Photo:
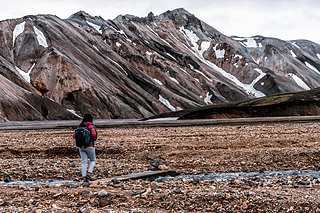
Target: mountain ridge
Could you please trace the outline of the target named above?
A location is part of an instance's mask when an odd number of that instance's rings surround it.
[[[73,112],[81,116],[86,113],[91,113],[97,118],[143,118],[165,112],[213,104],[225,103],[280,93],[300,91],[319,87],[320,67],[320,45],[313,42],[301,40],[287,41],[259,36],[247,38],[232,38],[224,35],[185,10],[181,8],[173,11],[167,11],[155,17],[151,12],[145,17],[141,18],[130,15],[120,15],[112,20],[105,20],[99,16],[93,17],[81,10],[65,20],[53,15],[26,16],[19,19],[0,21],[0,74],[21,88],[46,99],[46,107],[57,104],[66,110],[63,117],[47,117],[45,112],[37,112],[43,117],[28,117],[24,110],[17,116],[3,109],[0,120],[17,120],[78,118]],[[29,99],[24,101],[35,108]]]

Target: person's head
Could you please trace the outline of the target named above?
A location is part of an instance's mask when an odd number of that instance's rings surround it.
[[[83,118],[82,123],[87,122],[91,122],[92,123],[93,122],[93,118],[91,114],[85,114]]]

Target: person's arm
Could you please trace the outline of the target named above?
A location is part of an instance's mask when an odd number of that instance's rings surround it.
[[[91,134],[92,140],[96,140],[97,138],[97,134],[96,130],[93,125],[92,125],[88,126],[88,127]]]

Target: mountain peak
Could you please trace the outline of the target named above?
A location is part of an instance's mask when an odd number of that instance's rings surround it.
[[[79,11],[75,13],[70,16],[69,19],[79,19],[86,20],[86,18],[91,17],[91,15],[84,11]]]
[[[171,10],[166,11],[166,13],[181,14],[182,13],[191,15],[188,11],[183,8],[178,8],[171,11]]]

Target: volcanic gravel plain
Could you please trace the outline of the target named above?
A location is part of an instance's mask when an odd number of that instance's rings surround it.
[[[299,175],[302,171],[309,170],[317,175],[320,168],[320,126],[318,122],[302,123],[283,122],[285,123],[198,126],[178,127],[136,127],[98,128],[98,138],[96,145],[97,161],[93,176],[97,180],[83,185],[80,176],[81,159],[72,137],[73,128],[38,130],[2,130],[0,136],[0,156],[1,160],[0,187],[0,212],[86,212],[90,213],[103,212],[320,212],[320,176]],[[143,179],[120,181],[112,177],[155,170],[154,161],[162,164],[158,169],[180,171],[180,176],[172,178]],[[290,171],[290,175],[276,176],[263,175],[273,171],[283,172]],[[203,178],[212,174],[232,174],[227,178]],[[249,178],[244,175],[253,173],[258,174]],[[235,175],[240,173],[244,176]]]

